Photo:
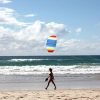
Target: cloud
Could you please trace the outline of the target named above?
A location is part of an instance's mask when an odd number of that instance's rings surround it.
[[[13,9],[8,8],[0,7],[0,25],[1,23],[0,30],[0,55],[33,55],[31,54],[35,55],[48,54],[46,50],[46,43],[48,36],[53,35],[57,35],[58,38],[56,52],[52,54],[64,55],[81,54],[94,54],[98,53],[99,55],[100,47],[99,49],[100,41],[97,41],[93,42],[93,43],[80,40],[74,39],[67,39],[67,34],[71,32],[70,31],[68,27],[65,24],[61,23],[51,22],[47,23],[43,21],[37,20],[31,23],[28,23],[20,21],[19,20],[15,15],[16,15],[16,11]],[[82,31],[82,27],[81,29],[80,27],[76,29],[76,33],[80,33]],[[29,14],[31,15],[27,15],[26,17],[32,17],[33,15]],[[14,27],[15,25],[16,29],[12,28],[13,25]],[[18,28],[19,27],[21,28]]]
[[[3,26],[0,26],[0,38],[6,35],[9,35],[9,36],[13,35],[13,33],[14,31],[8,28],[4,28]],[[10,33],[11,34],[9,34],[9,33]]]
[[[38,40],[42,40],[47,39],[48,36],[53,35],[57,35],[59,37],[64,35],[64,36],[69,33],[69,29],[63,24],[61,24],[53,22],[47,23],[37,20],[38,21],[36,21],[31,25],[27,26],[27,27],[19,31],[18,34],[16,34],[18,38],[18,39],[22,39],[33,40],[33,39]]]
[[[81,40],[73,39],[67,39],[69,40],[63,39],[59,39],[61,40],[58,40],[57,48],[59,51],[62,47],[62,50],[60,51],[65,52],[72,50],[73,49],[77,49],[79,47],[80,41]]]
[[[4,4],[9,3],[13,2],[11,1],[13,0],[0,0],[0,3]]]
[[[0,7],[0,24],[14,25],[21,26],[25,26],[29,23],[22,22],[17,20],[17,19],[14,14],[16,14],[15,10],[8,8]]]
[[[63,55],[74,55],[91,54],[99,54],[100,48],[100,41],[88,42],[90,41],[84,41],[77,39],[67,39],[66,37],[70,30],[69,29],[66,25],[60,23],[52,22],[47,23],[39,20],[36,20],[38,21],[34,21],[32,24],[25,26],[27,27],[20,28],[19,30],[15,30],[10,27],[8,27],[0,26],[0,55],[33,55],[39,55],[43,54],[44,55],[48,55],[46,48],[46,43],[48,36],[53,35],[57,35],[58,38],[56,52],[52,53],[54,54]]]
[[[52,35],[53,34],[58,36],[61,35],[59,36],[63,35],[61,36],[68,34],[69,32],[68,27],[67,29],[66,25],[53,22],[48,23],[37,20],[33,23],[25,27],[20,29],[21,30],[16,30],[9,28],[11,27],[7,28],[2,26],[1,28],[0,26],[0,47],[3,49],[0,49],[1,52],[9,52],[13,51],[14,52],[15,50],[16,54],[19,54],[19,52],[24,53],[26,54],[27,52],[30,53],[41,54],[46,53],[46,43],[48,36]]]
[[[34,17],[36,15],[34,14],[29,14],[25,15],[25,17]]]
[[[100,45],[99,47],[100,43],[100,40],[96,41],[95,40],[93,41],[92,42],[87,40],[88,41],[85,41],[77,39],[59,39],[57,44],[56,53],[56,54],[61,55],[95,55],[93,54],[97,55],[95,54],[100,54],[99,50],[100,52]]]
[[[15,52],[19,54],[19,52],[25,53],[28,52],[28,53],[31,52],[31,53],[36,52],[38,54],[39,52],[42,53],[47,50],[45,46],[48,36],[53,35],[61,36],[65,35],[64,36],[69,33],[69,30],[67,26],[63,24],[52,22],[47,23],[39,20],[37,20],[32,23],[27,23],[19,21],[16,17],[16,13],[17,14],[15,10],[13,9],[8,8],[0,7],[0,25],[1,23],[0,30],[0,49],[1,47],[0,51],[3,52],[9,52],[7,53],[11,52],[13,53]],[[15,25],[16,29],[12,28],[13,25]],[[27,15],[27,17],[30,17],[34,15],[32,15]],[[20,26],[24,26],[26,27],[17,28]]]
[[[65,35],[65,34],[70,32],[66,25],[62,24],[60,24],[53,22],[51,22],[46,25],[46,26],[48,30],[49,33],[52,34],[61,35]]]
[[[82,30],[82,28],[80,27],[75,30],[76,33],[80,33]]]

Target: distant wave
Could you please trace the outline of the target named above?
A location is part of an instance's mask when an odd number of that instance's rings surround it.
[[[7,61],[12,61],[13,63],[13,61],[17,62],[22,61],[40,61],[44,60],[45,61],[46,60],[50,60],[50,59],[49,59],[11,59]],[[58,61],[62,61],[64,59],[52,59],[51,60],[54,60]],[[66,60],[66,59],[65,58],[65,60]]]
[[[45,60],[43,59],[12,59],[7,61],[13,61],[17,62],[22,61],[34,61],[38,60],[36,61],[41,60]],[[44,59],[47,60],[49,59]]]
[[[91,74],[100,73],[100,56],[0,56],[0,74],[4,74],[8,75],[13,74],[20,74],[24,75],[25,73],[25,75],[34,74],[43,74],[48,73],[48,70],[50,67],[53,68],[55,74],[86,74],[93,73]]]
[[[12,66],[14,67],[10,66],[0,66],[0,74],[7,75],[17,74],[15,75],[19,74],[17,75],[23,75],[38,74],[44,74],[48,73],[48,69],[51,68],[53,68],[54,74],[88,74],[92,73],[90,74],[100,73],[100,66],[87,66],[89,67],[85,66],[79,67],[81,65],[77,66],[79,65],[67,66],[48,66],[43,65],[39,66]]]

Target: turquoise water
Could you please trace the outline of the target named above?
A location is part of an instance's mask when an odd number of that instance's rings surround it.
[[[95,74],[93,73],[100,73],[100,56],[98,55],[99,56],[93,55],[95,56],[0,56],[0,74],[43,74],[48,72],[48,68],[53,68],[54,72],[54,73],[59,74],[64,74],[68,73],[71,74],[75,73],[77,74],[81,73],[86,74],[91,73]]]

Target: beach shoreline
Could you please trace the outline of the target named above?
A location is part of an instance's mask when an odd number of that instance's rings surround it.
[[[13,91],[20,90],[44,90],[47,84],[47,82],[45,82],[45,78],[47,77],[47,74],[42,74],[44,75],[0,75],[0,90],[5,91],[11,91],[15,90]],[[68,74],[64,75],[55,75],[55,82],[58,90],[59,89],[99,89],[100,87],[100,74]],[[54,89],[53,84],[49,84],[51,85],[49,86],[48,90],[52,90]]]
[[[47,84],[47,82],[45,82],[45,78],[47,77],[47,74],[42,74],[44,75],[0,75],[0,100],[100,100],[100,74],[73,74],[59,75],[55,75],[55,82],[57,86],[57,88],[55,91],[53,86],[51,83],[50,85],[48,89],[49,90],[45,90],[45,88]]]

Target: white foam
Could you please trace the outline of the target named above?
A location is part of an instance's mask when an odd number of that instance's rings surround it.
[[[39,61],[44,60],[51,60],[49,59],[12,59],[7,61],[16,61],[14,62],[23,61],[37,61],[41,60]],[[61,61],[63,59],[50,59],[53,60]]]
[[[77,65],[69,66],[50,66],[42,65],[40,66],[0,66],[0,74],[10,75],[11,74],[19,74],[23,75],[36,74],[43,74],[48,73],[48,69],[51,68],[52,68],[54,73],[57,74],[89,74],[92,73],[90,74],[100,73],[100,66],[92,66],[89,68],[85,68],[87,67],[83,68],[84,67],[81,68],[77,67]]]
[[[16,61],[14,62],[23,61],[30,61],[41,60],[45,60],[43,59],[12,59],[8,61]],[[44,59],[47,60],[49,59]]]

